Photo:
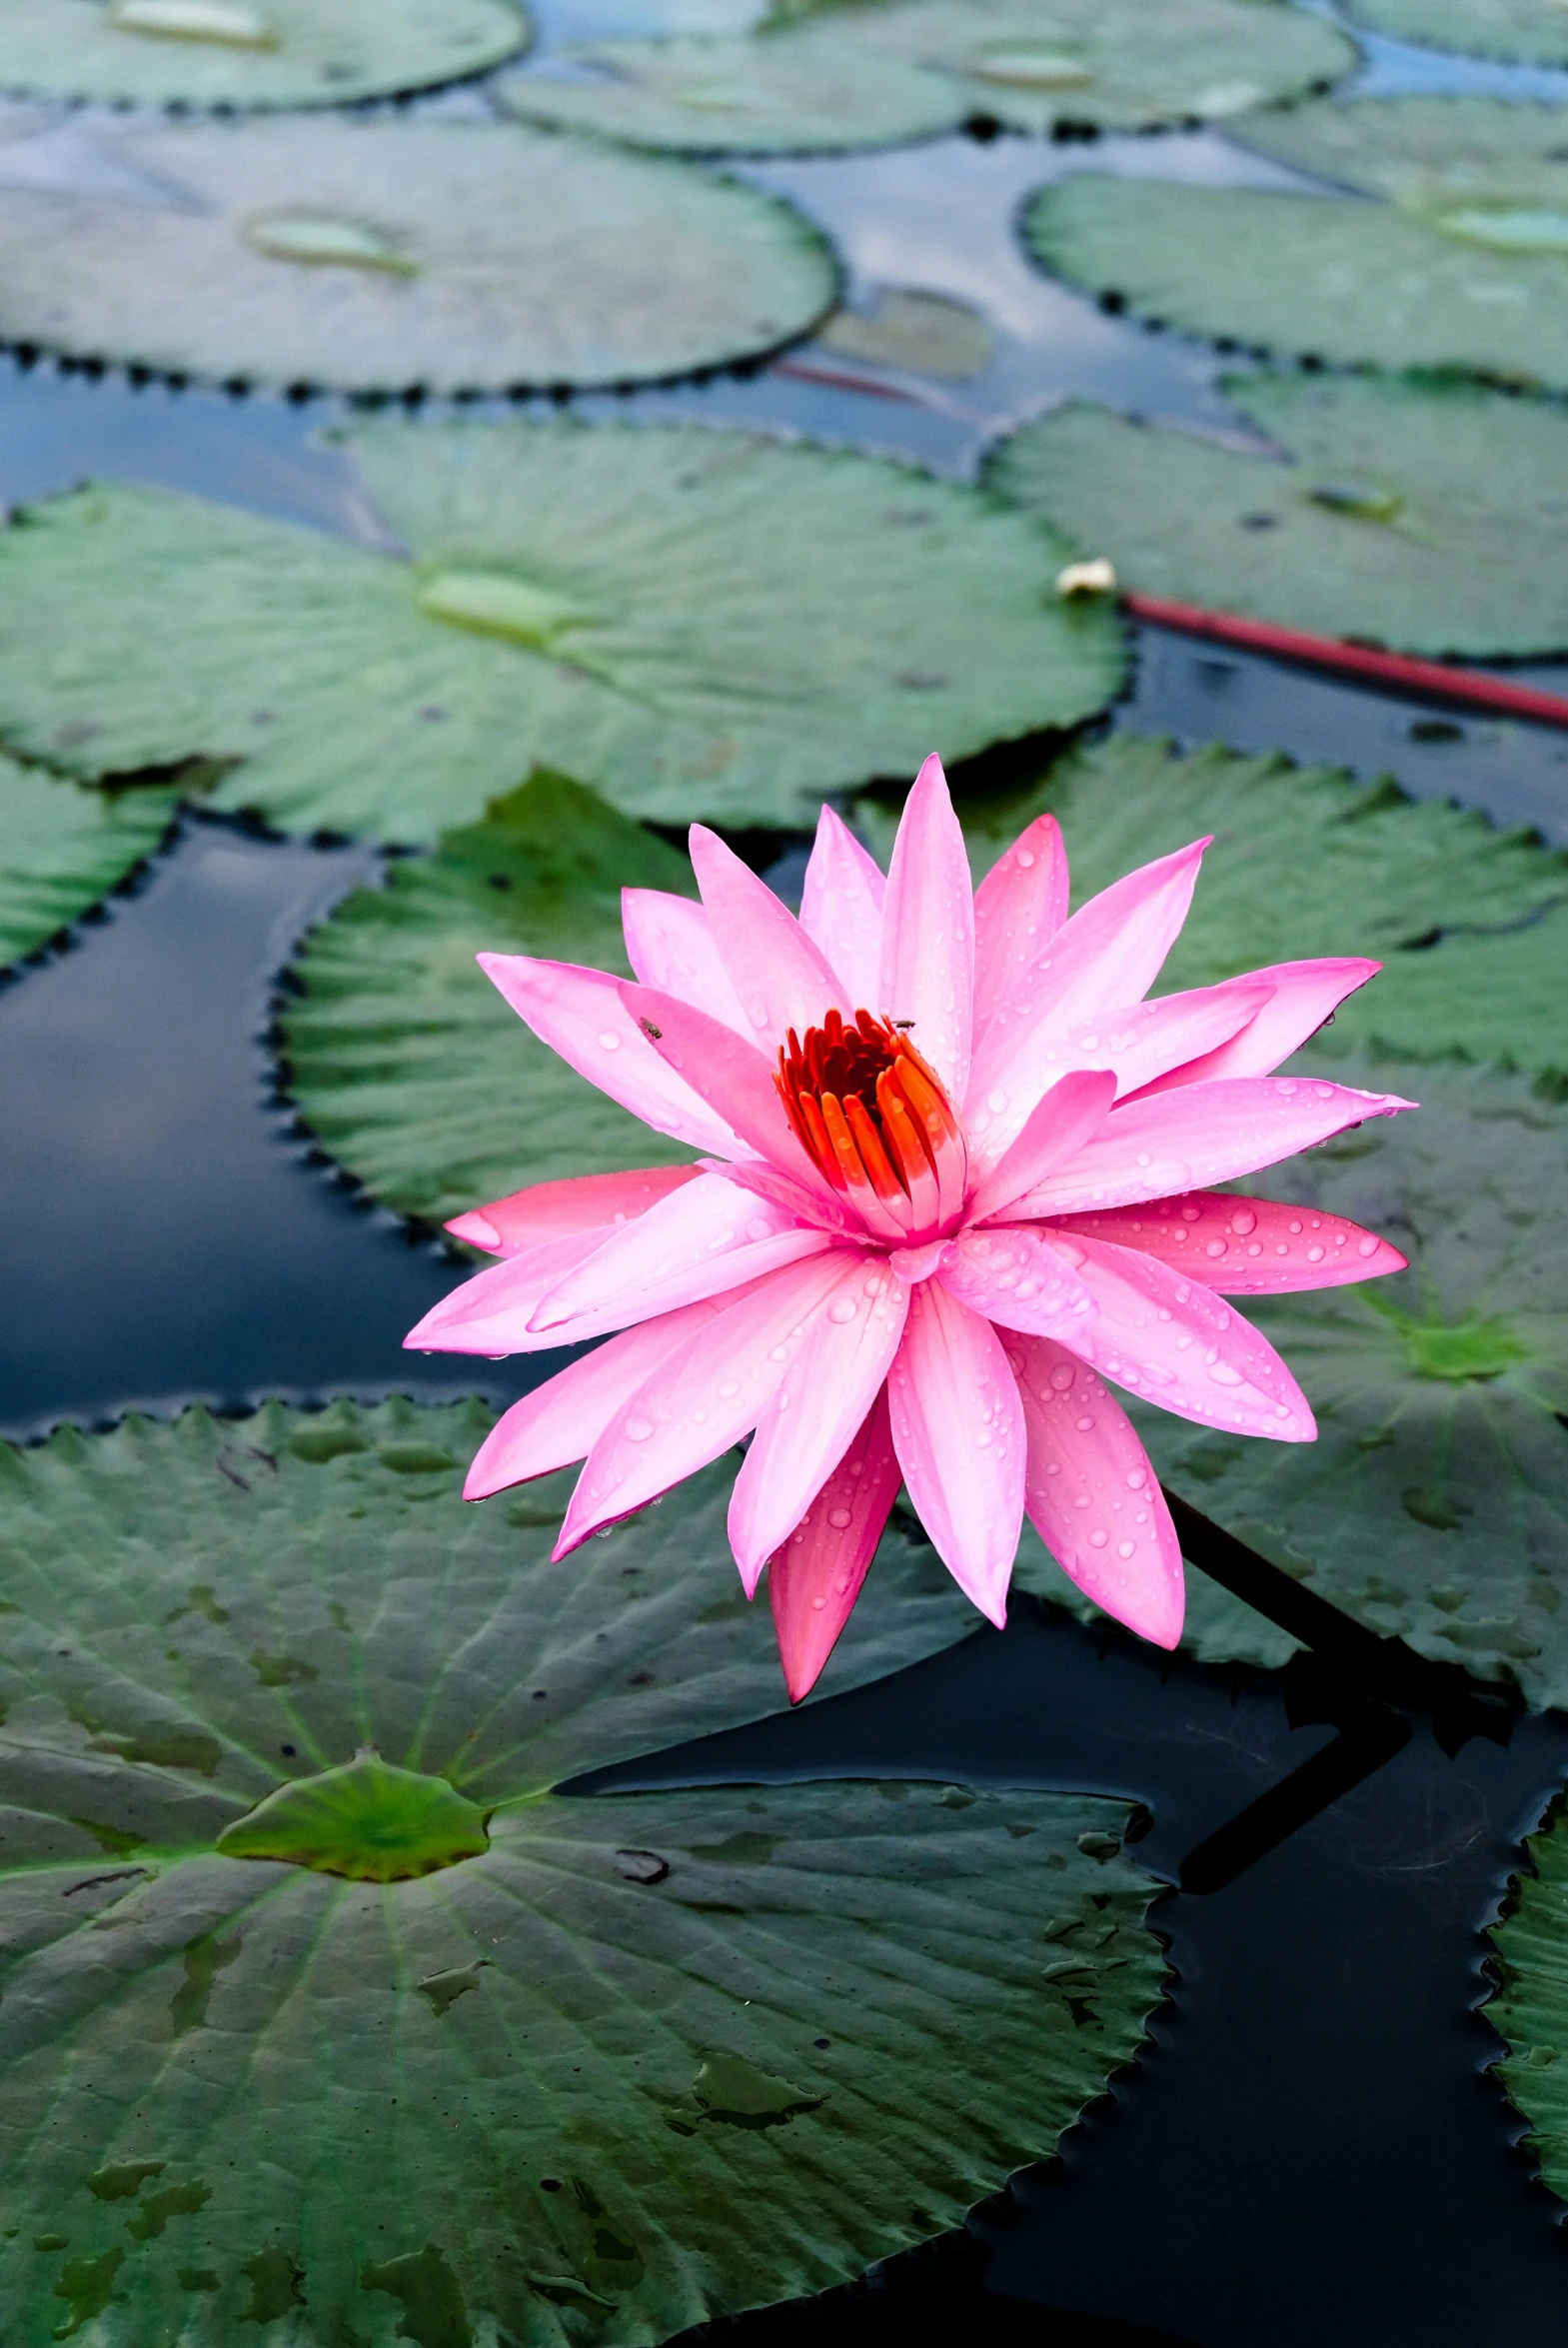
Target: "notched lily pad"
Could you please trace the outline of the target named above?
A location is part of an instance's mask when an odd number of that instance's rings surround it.
[[[529,18],[512,0],[10,0],[0,20],[0,88],[44,97],[232,109],[303,108],[411,91],[473,76],[523,49],[533,36]]]
[[[1404,98],[1316,101],[1248,116],[1228,133],[1237,143],[1282,163],[1368,195],[1383,196],[1414,210],[1434,210],[1468,199],[1531,199],[1549,206],[1568,199],[1568,155],[1559,108],[1478,97]]]
[[[1466,55],[1540,65],[1568,64],[1568,30],[1563,21],[1559,0],[1350,0],[1345,13],[1355,21],[1392,37]]]
[[[1348,196],[1125,179],[1086,169],[1039,191],[1024,210],[1024,243],[1043,267],[1110,306],[1198,335],[1338,363],[1396,369],[1461,369],[1492,380],[1561,389],[1568,384],[1568,253],[1548,235],[1518,231],[1489,238],[1445,233],[1447,210],[1421,211]]]
[[[524,952],[631,974],[622,941],[620,890],[629,885],[693,895],[691,863],[652,834],[566,779],[541,775],[494,808],[485,822],[449,836],[432,858],[393,863],[383,889],[356,891],[309,939],[280,1012],[280,1045],[289,1092],[315,1137],[384,1202],[438,1224],[482,1200],[540,1180],[684,1162],[693,1154],[647,1128],[573,1072],[524,1027],[475,964],[477,951]]]
[[[804,1784],[584,1797],[547,1791],[563,1775],[753,1716],[778,1698],[767,1613],[707,1619],[708,1584],[733,1572],[723,1535],[730,1462],[557,1568],[501,1501],[464,1508],[454,1463],[443,1495],[416,1506],[386,1450],[420,1442],[461,1462],[490,1422],[482,1408],[393,1404],[307,1415],[270,1405],[244,1431],[276,1468],[244,1490],[220,1470],[235,1429],[200,1412],[0,1454],[0,1582],[9,1603],[0,1672],[8,1715],[0,1788],[13,1820],[0,1879],[0,2174],[17,2229],[0,2247],[7,2319],[29,2338],[64,2337],[111,2312],[118,2348],[238,2338],[238,2326],[285,2323],[303,2348],[401,2331],[444,2348],[494,2335],[567,2348],[588,2321],[635,2345],[755,2304],[822,2289],[945,2225],[1055,2139],[1138,2046],[1165,1969],[1144,1919],[1155,1886],[1119,1856],[1126,1802],[1037,1792],[980,1795],[955,1811],[934,1785]],[[846,1638],[841,1680],[929,1651],[965,1612],[927,1551],[890,1534]],[[144,1714],[199,1724],[222,1755],[212,1778],[93,1752],[75,1718],[84,1708],[133,1732]],[[90,1812],[140,1841],[141,1863],[117,1869],[50,1844],[65,1812]],[[308,1642],[318,1676],[291,1687],[259,1686],[247,1656]],[[326,1425],[360,1442],[301,1457],[300,1433]],[[172,1606],[183,1612],[179,1662],[165,1648]]]
[[[369,392],[604,385],[668,377],[766,351],[804,333],[833,301],[836,265],[822,236],[782,199],[681,166],[511,124],[382,118],[346,123],[302,116],[219,125],[163,125],[108,142],[115,158],[177,197],[165,206],[13,185],[0,186],[0,335],[8,342],[215,379]]]
[[[51,941],[99,903],[155,851],[168,834],[176,812],[174,792],[161,788],[126,789],[109,794],[84,789],[0,757],[0,969],[19,961]]]
[[[1560,2199],[1568,2200],[1568,1833],[1562,1795],[1555,1797],[1540,1828],[1526,1840],[1527,1865],[1512,1884],[1504,1916],[1490,1930],[1495,1991],[1483,2011],[1508,2050],[1495,2072],[1531,2128],[1525,2147],[1538,2163],[1541,2179]]]
[[[1113,612],[1063,608],[1049,586],[1068,550],[983,494],[878,459],[698,429],[531,424],[418,426],[379,420],[351,433],[370,499],[413,559],[406,562],[199,501],[128,488],[94,488],[33,507],[0,534],[0,738],[86,779],[207,755],[223,773],[214,804],[262,810],[279,824],[425,841],[472,821],[537,767],[572,773],[632,814],[665,822],[811,823],[823,796],[878,774],[912,774],[932,746],[954,759],[1008,737],[1085,718],[1116,689],[1124,652]]]
[[[989,486],[1111,558],[1124,586],[1331,636],[1372,640],[1424,655],[1541,656],[1568,648],[1568,571],[1561,558],[1568,503],[1568,416],[1559,403],[1529,400],[1450,380],[1263,376],[1226,378],[1223,388],[1241,415],[1283,453],[1250,455],[1178,431],[1137,425],[1085,405],[1071,405],[1017,433],[991,460]]]

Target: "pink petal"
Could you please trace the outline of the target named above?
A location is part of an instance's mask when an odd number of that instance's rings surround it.
[[[971,1312],[935,1280],[913,1290],[904,1338],[888,1380],[889,1421],[902,1474],[927,1535],[966,1596],[998,1627],[1005,1621],[1005,1597],[1021,1524],[1026,1443],[1021,1405],[1001,1342],[987,1320]]]
[[[1264,981],[1274,990],[1253,1019],[1228,1042],[1148,1082],[1144,1089],[1151,1092],[1187,1084],[1270,1074],[1326,1023],[1341,1002],[1381,970],[1379,962],[1345,957],[1271,966],[1231,984]]]
[[[1018,1137],[981,1181],[970,1202],[969,1213],[972,1222],[1000,1214],[1073,1156],[1097,1133],[1109,1112],[1115,1097],[1115,1075],[1110,1071],[1077,1070],[1059,1079],[1035,1106]]]
[[[1073,1335],[1072,1349],[1108,1378],[1176,1415],[1236,1432],[1298,1442],[1316,1438],[1312,1411],[1289,1369],[1264,1336],[1211,1289],[1152,1256],[1078,1233],[1057,1232],[1052,1236],[1095,1298],[1099,1316]]]
[[[735,1486],[729,1514],[730,1541],[750,1598],[766,1561],[796,1527],[881,1389],[903,1333],[910,1292],[876,1255],[843,1261],[842,1277],[765,1408]]]
[[[852,1609],[901,1481],[883,1390],[796,1528],[769,1560],[769,1590],[789,1701],[799,1703],[815,1682]]]
[[[702,905],[665,892],[629,888],[622,891],[623,922],[628,958],[640,982],[663,991],[706,1012],[753,1040],[751,1030],[719,953],[710,918]]]
[[[839,1008],[875,1010],[879,993],[882,910],[886,882],[878,866],[830,807],[821,807],[814,846],[807,862],[799,918],[801,928],[830,964],[843,986]]]
[[[716,1301],[705,1301],[636,1326],[586,1353],[506,1410],[476,1454],[464,1484],[464,1497],[471,1501],[585,1458],[611,1418],[655,1370],[723,1307]]]
[[[1088,902],[1063,926],[1015,992],[994,1012],[974,1061],[964,1102],[972,1158],[983,1167],[994,1163],[1016,1136],[1055,1072],[1047,1058],[1050,1048],[1141,1001],[1159,971],[1188,911],[1206,839],[1128,875]]]
[[[784,1044],[791,1026],[801,1036],[833,1006],[840,1008],[841,984],[830,964],[774,892],[710,830],[694,824],[690,837],[692,859],[717,946],[748,1024],[742,1031],[771,1054]]]
[[[592,1255],[570,1269],[539,1303],[532,1326],[539,1333],[553,1332],[556,1343],[575,1341],[578,1321],[614,1312],[618,1325],[628,1325],[723,1292],[829,1246],[832,1238],[815,1222],[737,1187],[718,1174],[709,1172],[634,1222],[610,1233]]]
[[[776,1086],[774,1068],[763,1052],[718,1021],[664,993],[623,983],[619,991],[627,1014],[651,1048],[712,1105],[710,1112],[741,1140],[721,1156],[761,1157],[786,1174],[809,1194],[836,1202],[836,1197],[793,1136]]]
[[[1273,1200],[1200,1190],[1142,1205],[1062,1218],[1059,1228],[1146,1252],[1222,1293],[1286,1292],[1348,1283],[1404,1269],[1407,1259],[1387,1241],[1338,1215]]]
[[[946,1289],[971,1311],[1003,1327],[1077,1341],[1076,1332],[1096,1315],[1094,1299],[1049,1240],[1033,1225],[992,1224],[963,1232],[946,1245],[939,1277]]]
[[[883,911],[879,1003],[868,1007],[888,1018],[912,1023],[911,1039],[957,1105],[963,1099],[970,1059],[975,960],[972,882],[963,837],[952,808],[940,760],[926,759],[906,801],[895,839]]]
[[[1055,817],[1044,815],[1034,820],[984,877],[974,895],[975,939],[974,1019],[976,1039],[982,1035],[992,1015],[1021,982],[1067,917],[1068,873],[1066,853]]]
[[[445,1229],[474,1244],[510,1257],[556,1236],[610,1229],[645,1213],[659,1201],[699,1176],[699,1167],[685,1166],[562,1179],[534,1184],[447,1221]]]
[[[1319,1081],[1272,1078],[1228,1080],[1144,1096],[1114,1109],[1092,1140],[1015,1203],[1009,1211],[1016,1216],[1049,1218],[1173,1195],[1252,1173],[1372,1117],[1392,1114],[1416,1106],[1396,1096],[1371,1094]]]
[[[567,1272],[585,1260],[603,1244],[606,1234],[603,1228],[579,1233],[567,1233],[488,1266],[454,1289],[427,1313],[403,1341],[406,1349],[459,1351],[498,1357],[508,1353],[538,1351],[562,1342],[557,1335],[534,1336],[528,1325],[543,1298]]]
[[[1163,1495],[1133,1425],[1092,1369],[1060,1344],[1042,1336],[1009,1348],[1027,1427],[1026,1510],[1040,1537],[1065,1572],[1099,1607],[1146,1639],[1169,1650],[1179,1642],[1184,1616],[1184,1578],[1180,1548]]]
[[[570,1504],[554,1555],[563,1557],[596,1530],[633,1512],[731,1447],[755,1426],[808,1333],[809,1327],[843,1276],[843,1261],[835,1252],[773,1272],[727,1303],[617,1410],[591,1450]]]
[[[721,1173],[736,1185],[784,1207],[790,1212],[804,1214],[838,1235],[864,1245],[867,1241],[863,1221],[841,1200],[820,1190],[812,1191],[759,1158],[735,1162],[699,1161],[700,1170]]]
[[[501,994],[537,1036],[575,1070],[649,1126],[699,1150],[726,1157],[750,1155],[725,1123],[651,1046],[621,1000],[621,981],[595,970],[523,957],[480,954],[476,959]]]

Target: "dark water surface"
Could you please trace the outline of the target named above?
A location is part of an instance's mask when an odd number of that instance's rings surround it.
[[[1151,2050],[1068,2138],[1062,2159],[1024,2176],[959,2235],[829,2299],[710,2328],[737,2348],[799,2340],[881,2342],[919,2328],[964,2340],[1100,2348],[1557,2348],[1568,2303],[1568,2255],[1556,2205],[1532,2179],[1519,2121],[1485,2071],[1497,2044],[1479,2018],[1481,1941],[1518,1845],[1568,1764],[1568,1725],[1519,1721],[1506,1748],[1477,1737],[1449,1759],[1423,1722],[1384,1765],[1326,1724],[1291,1726],[1284,1680],[1169,1665],[1115,1633],[1099,1638],[1025,1600],[1005,1635],[988,1632],[894,1680],[596,1780],[607,1785],[860,1772],[1090,1788],[1136,1795],[1153,1815],[1138,1858],[1174,1885],[1188,1856],[1233,1821],[1222,1889],[1174,1891],[1155,1911],[1175,1972]],[[146,1403],[397,1390],[509,1396],[553,1364],[472,1365],[403,1354],[401,1333],[459,1274],[435,1246],[351,1198],[273,1100],[265,1044],[271,986],[301,933],[376,869],[375,852],[286,842],[192,819],[171,851],[72,946],[0,987],[0,1427],[17,1435]],[[946,140],[891,155],[772,165],[754,174],[812,211],[841,243],[855,300],[882,285],[918,285],[972,303],[994,329],[994,357],[969,383],[939,386],[804,350],[759,375],[582,408],[757,425],[851,441],[962,475],[1006,426],[1074,395],[1203,430],[1235,430],[1211,351],[1115,321],[1028,269],[1010,234],[1016,204],[1047,175],[1081,166],[1213,178],[1280,176],[1200,134],[1065,150],[1019,140]],[[1359,690],[1286,666],[1147,630],[1118,725],[1343,763],[1568,839],[1568,735]],[[94,474],[165,484],[356,538],[377,536],[343,454],[320,440],[338,410],[0,365],[0,501],[34,499]],[[1469,67],[1368,39],[1366,89],[1484,87],[1518,98],[1568,98],[1568,76]],[[1243,1813],[1305,1766],[1306,1772],[1249,1825]],[[1568,692],[1568,668],[1527,673]]]

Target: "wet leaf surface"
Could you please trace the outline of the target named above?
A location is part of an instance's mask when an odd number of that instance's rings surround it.
[[[0,20],[0,88],[49,97],[158,105],[237,108],[332,106],[362,98],[414,90],[476,74],[523,48],[532,36],[529,18],[512,0],[259,0],[248,6],[229,0],[123,0],[108,8],[96,0],[62,9],[57,0],[11,0]]]
[[[564,769],[642,818],[786,825],[812,821],[823,794],[880,774],[911,774],[933,745],[951,759],[1032,729],[1086,717],[1116,689],[1124,658],[1113,613],[1060,607],[1047,589],[1063,551],[1033,524],[978,493],[878,459],[690,428],[373,423],[352,434],[372,500],[414,558],[408,563],[215,506],[149,491],[99,487],[36,507],[0,538],[0,736],[87,777],[206,754],[233,763],[214,804],[263,810],[276,824],[422,841],[470,821],[539,766]]]
[[[1407,97],[1312,102],[1254,114],[1231,127],[1228,135],[1245,148],[1326,180],[1419,209],[1437,209],[1474,194],[1523,198],[1568,211],[1568,163],[1561,113],[1552,107],[1477,97]]]
[[[1135,0],[1055,0],[1044,10],[1020,0],[919,0],[915,5],[806,4],[780,12],[801,21],[823,13],[873,57],[922,65],[952,77],[963,112],[1035,134],[1062,123],[1128,131],[1230,117],[1259,104],[1325,86],[1354,67],[1354,51],[1334,27],[1270,0],[1168,0],[1155,12]]]
[[[1228,378],[1225,388],[1243,420],[1276,445],[1285,460],[1227,449],[1180,432],[1135,424],[1087,406],[1070,405],[1006,441],[989,465],[989,486],[1073,535],[1089,553],[1110,555],[1124,586],[1332,636],[1370,640],[1420,654],[1478,657],[1543,654],[1568,646],[1568,573],[1560,557],[1568,508],[1568,417],[1559,405],[1452,382],[1277,376]]]
[[[26,957],[90,910],[159,846],[173,820],[174,794],[155,787],[109,794],[87,790],[0,758],[0,968]]]
[[[218,380],[373,392],[599,385],[662,378],[769,350],[804,332],[833,300],[835,264],[821,235],[784,201],[667,160],[633,156],[512,124],[378,118],[351,123],[299,116],[232,125],[167,125],[106,141],[116,159],[172,191],[166,207],[10,185],[0,189],[0,331],[9,342]]]
[[[1539,1828],[1525,1843],[1528,1866],[1512,1882],[1506,1912],[1489,1934],[1494,1952],[1490,1968],[1498,1985],[1483,2011],[1508,2050],[1495,2073],[1532,2129],[1524,2142],[1544,2181],[1560,2199],[1568,2199],[1568,1828],[1559,1796]]]
[[[1346,14],[1353,20],[1392,37],[1476,57],[1545,64],[1568,64],[1568,33],[1559,14],[1557,0],[1348,0]]]
[[[1349,365],[1466,370],[1497,380],[1562,388],[1568,384],[1568,229],[1516,219],[1478,227],[1462,207],[1419,213],[1359,198],[1121,179],[1086,170],[1039,192],[1022,216],[1024,243],[1046,270],[1137,317],[1229,343]]]
[[[1093,1795],[991,1794],[905,1782],[723,1787],[593,1799],[545,1790],[569,1771],[754,1715],[776,1687],[770,1624],[742,1601],[723,1547],[723,1469],[558,1568],[544,1561],[563,1487],[461,1509],[457,1476],[488,1414],[396,1403],[216,1422],[200,1412],[0,1456],[6,1501],[0,1632],[4,2112],[0,2148],[20,2229],[4,2247],[6,2304],[34,2335],[66,2337],[104,2317],[117,2348],[291,2319],[302,2348],[357,2339],[566,2341],[653,2341],[715,2313],[824,2286],[946,2225],[1054,2139],[1137,2047],[1164,1968],[1143,1920],[1153,1886],[1121,1857],[1129,1805]],[[840,1683],[941,1643],[929,1556],[890,1536],[847,1642]],[[293,1655],[309,1672],[268,1676],[255,1656]]]

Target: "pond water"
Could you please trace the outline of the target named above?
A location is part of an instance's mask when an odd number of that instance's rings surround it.
[[[1568,1728],[1551,1717],[1445,1755],[1425,1722],[1387,1759],[1346,1692],[1316,1705],[1278,1679],[1171,1664],[1023,1601],[1011,1624],[872,1688],[594,1780],[622,1785],[853,1774],[1083,1787],[1135,1795],[1153,1815],[1138,1859],[1177,1886],[1188,1856],[1238,1819],[1227,1841],[1155,1910],[1176,1971],[1153,2048],[1067,2139],[1062,2160],[1022,2177],[957,2236],[829,2299],[713,2328],[735,2342],[883,2338],[924,2316],[971,2340],[1222,2348],[1543,2347],[1561,2337],[1568,2272],[1557,2205],[1531,2181],[1519,2121],[1485,2071],[1497,2043],[1471,2009],[1483,1995],[1478,1930],[1495,1912],[1518,1842],[1568,1765]],[[300,935],[377,867],[372,850],[304,845],[193,817],[148,873],[73,942],[0,988],[1,1427],[18,1436],[142,1403],[475,1390],[461,1363],[404,1355],[400,1335],[460,1274],[449,1254],[352,1196],[275,1099],[266,1043],[275,980]],[[809,345],[749,376],[577,405],[586,414],[676,415],[843,440],[966,478],[997,432],[1074,395],[1223,436],[1243,429],[1216,384],[1224,363],[1202,346],[1115,320],[1027,267],[1012,230],[1024,193],[1067,169],[1293,185],[1209,132],[1058,148],[1009,137],[747,169],[821,221],[844,255],[851,298],[911,285],[970,304],[991,329],[992,355],[977,375],[946,385]],[[1568,840],[1568,733],[1472,716],[1146,629],[1115,725],[1337,762]],[[323,433],[336,408],[6,364],[0,370],[0,499],[15,505],[94,475],[168,485],[362,540],[378,531]],[[1568,102],[1568,75],[1479,66],[1365,37],[1364,90],[1459,90]],[[499,1403],[559,1364],[483,1364],[482,1389]],[[543,9],[545,29],[622,29],[610,6]],[[61,177],[83,169],[82,116],[53,134]],[[1568,693],[1568,665],[1524,673]]]

